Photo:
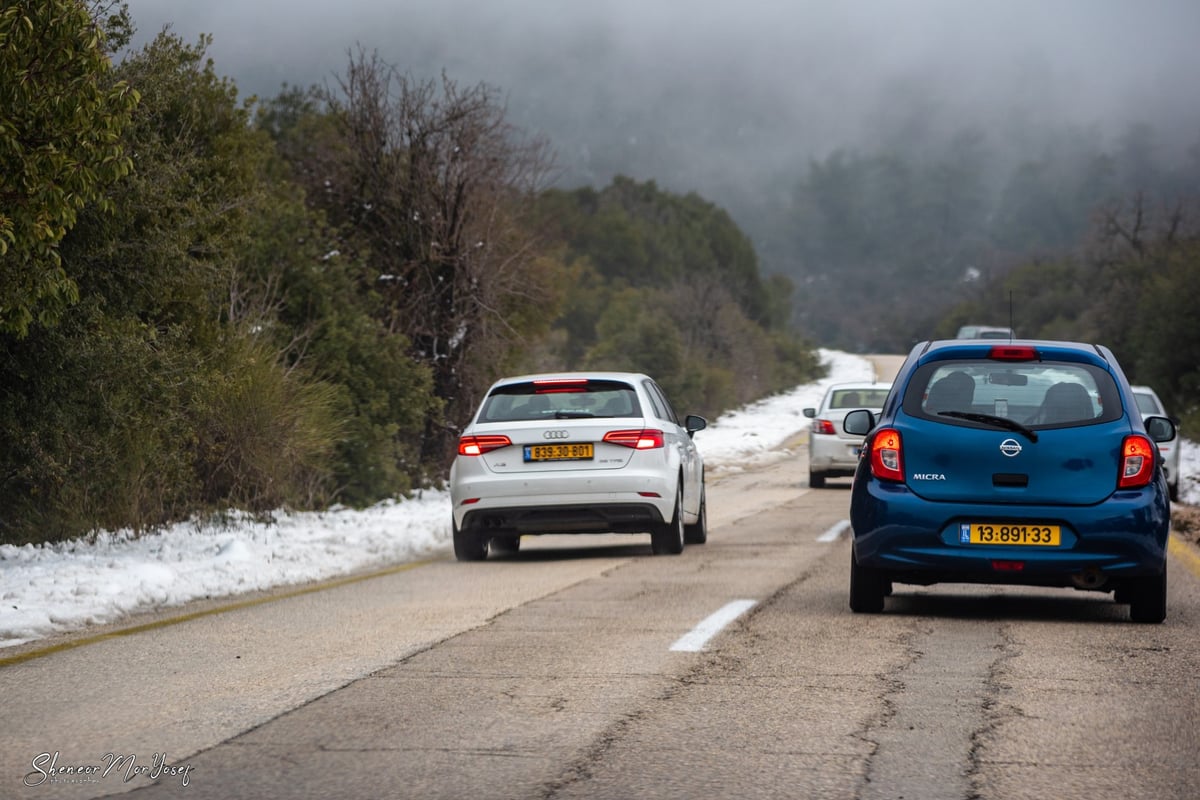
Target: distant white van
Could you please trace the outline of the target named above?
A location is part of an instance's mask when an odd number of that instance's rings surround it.
[[[956,339],[1015,339],[1015,334],[1012,328],[1008,327],[976,326],[963,326],[957,331]]]

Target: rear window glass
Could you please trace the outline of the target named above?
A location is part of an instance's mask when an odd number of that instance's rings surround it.
[[[888,393],[889,388],[869,388],[867,389],[836,389],[832,391],[830,401],[829,408],[836,409],[882,408]]]
[[[616,381],[575,380],[517,383],[498,387],[485,399],[478,418],[480,422],[515,421],[599,417],[637,417],[642,415],[636,392],[632,386]]]
[[[1102,369],[1086,364],[1058,362],[1001,362],[982,360],[956,360],[930,363],[918,369],[906,390],[903,407],[907,414],[958,424],[973,424],[968,420],[945,416],[944,412],[971,413],[1004,418],[1034,428],[1063,427],[1115,420],[1123,414],[1118,390],[1110,374]]]
[[[1161,413],[1153,396],[1148,394],[1134,392],[1135,401],[1139,411],[1142,414],[1159,414]]]

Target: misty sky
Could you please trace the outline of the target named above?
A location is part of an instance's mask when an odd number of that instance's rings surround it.
[[[442,69],[463,85],[486,81],[504,92],[513,122],[549,137],[573,176],[605,183],[612,171],[658,180],[672,189],[717,191],[738,173],[768,174],[782,163],[790,167],[838,148],[875,148],[900,140],[910,144],[975,125],[987,132],[990,148],[1019,150],[1031,128],[1076,127],[1115,137],[1133,121],[1154,124],[1164,148],[1182,149],[1200,139],[1200,3],[1195,0],[822,0],[712,2],[708,0],[340,0],[331,3],[300,0],[128,0],[142,42],[167,24],[188,43],[209,32],[217,71],[234,79],[243,94],[275,95],[283,83],[302,86],[326,82],[345,69],[349,50],[360,45],[418,77],[436,77]],[[647,174],[658,164],[668,175]]]

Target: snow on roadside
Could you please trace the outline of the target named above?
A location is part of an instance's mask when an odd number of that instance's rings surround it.
[[[449,492],[438,490],[400,501],[387,501],[363,510],[336,508],[323,512],[279,513],[271,524],[240,516],[225,525],[184,523],[138,538],[128,531],[99,534],[93,539],[38,546],[0,545],[0,649],[90,625],[114,622],[133,612],[179,605],[196,599],[219,597],[332,578],[359,571],[443,554],[450,544]],[[752,463],[808,424],[800,409],[818,403],[825,386],[832,382],[872,379],[872,369],[864,357],[822,350],[830,377],[723,415],[695,438],[708,464],[717,467]]]

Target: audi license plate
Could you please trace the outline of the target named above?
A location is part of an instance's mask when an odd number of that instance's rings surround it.
[[[536,445],[525,445],[524,450],[524,462],[577,460],[593,460],[593,443],[572,443],[570,444]]]
[[[960,544],[988,545],[1057,546],[1061,544],[1061,527],[1056,525],[999,523],[962,523],[960,527]]]

